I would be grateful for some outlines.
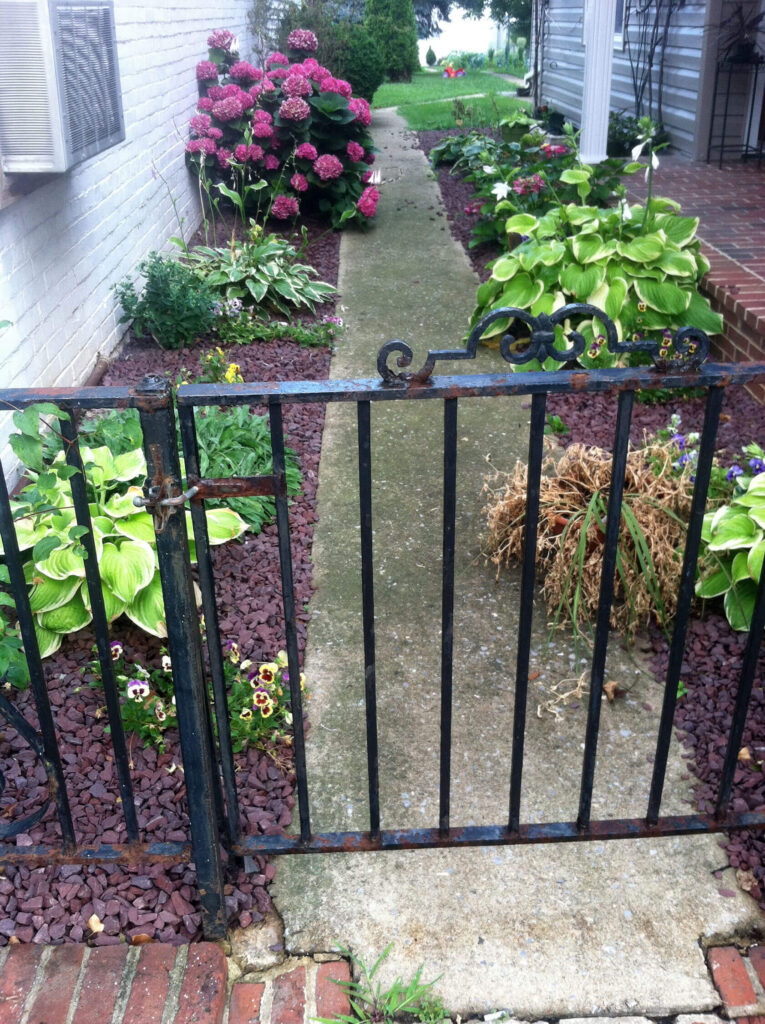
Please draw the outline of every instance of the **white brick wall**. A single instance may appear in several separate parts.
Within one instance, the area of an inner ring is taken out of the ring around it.
[[[184,140],[197,95],[195,64],[206,57],[206,39],[212,28],[227,27],[238,36],[242,58],[249,58],[251,49],[247,25],[248,0],[160,0],[150,6],[140,0],[115,0],[116,37],[126,130],[126,141],[101,153],[0,210],[0,320],[12,320],[12,326],[0,333],[0,387],[67,386],[83,383],[100,354],[110,354],[125,329],[117,323],[120,311],[110,286],[124,278],[150,250],[166,247],[169,236],[180,233],[168,191],[156,171],[164,177],[177,201],[187,239],[200,222],[198,193],[184,163]]]

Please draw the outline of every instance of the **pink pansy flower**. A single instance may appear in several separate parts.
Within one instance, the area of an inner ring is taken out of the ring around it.
[[[325,154],[318,157],[313,164],[313,168],[317,175],[324,181],[337,179],[343,173],[343,167],[342,163],[338,157],[332,154]]]
[[[299,209],[297,198],[287,196],[279,193],[274,200],[271,209],[272,216],[278,219],[287,219],[297,216]]]

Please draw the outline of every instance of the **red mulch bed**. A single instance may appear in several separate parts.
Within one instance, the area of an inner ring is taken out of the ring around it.
[[[718,605],[714,610],[697,608],[697,616],[690,621],[682,675],[689,693],[679,701],[674,723],[685,750],[684,756],[696,780],[694,795],[697,810],[707,813],[713,812],[732,717],[746,636],[732,631]],[[765,811],[765,649],[760,655],[742,743],[752,760],[739,762],[735,776],[732,806],[733,812]],[[558,438],[564,446],[574,442],[612,449],[616,418],[616,401],[610,394],[549,395],[547,411],[560,416],[570,432]],[[765,447],[765,408],[740,388],[732,388],[726,393],[718,436],[720,461],[732,463],[741,459],[741,446],[754,441]],[[486,263],[500,254],[486,245],[469,250],[470,229],[475,217],[464,212],[473,195],[472,187],[442,165],[437,172],[453,236],[462,243],[480,280],[487,280]],[[732,867],[753,874],[739,878],[765,910],[765,840],[750,832],[741,832],[721,841]],[[667,425],[672,412],[680,412],[683,432],[702,430],[705,398],[696,398],[665,405],[635,404],[631,430],[633,443]],[[658,680],[665,679],[669,645],[658,629],[652,633],[653,665]],[[420,132],[420,147],[426,153],[449,132]],[[730,889],[720,888],[722,896],[734,895]]]
[[[196,872],[187,864],[122,865],[114,864],[35,868],[8,866],[0,880],[0,947],[13,936],[21,942],[55,943],[87,941],[95,945],[114,944],[141,936],[173,944],[201,938]],[[78,844],[123,843],[126,837],[101,691],[82,685],[80,670],[90,659],[95,636],[87,629],[66,639],[59,652],[44,662]],[[256,537],[212,548],[222,637],[238,643],[243,656],[256,662],[266,660],[285,647],[276,528],[270,524]],[[309,615],[303,610],[312,594],[310,553],[316,512],[316,487],[325,407],[294,404],[283,409],[287,444],[297,452],[303,476],[303,492],[291,505],[292,548],[299,645],[302,654]],[[189,831],[183,771],[172,767],[182,763],[177,733],[169,732],[164,755],[128,736],[141,838],[143,842],[188,841]],[[237,785],[244,835],[281,832],[291,822],[294,782],[290,748],[285,746],[266,752],[253,749],[237,756]],[[228,348],[226,358],[239,364],[245,380],[327,379],[330,350],[302,348],[288,340]],[[7,785],[0,801],[0,820],[13,821],[38,809],[48,794],[44,770],[32,752],[10,727],[0,725],[0,766]],[[154,342],[131,339],[103,378],[104,385],[133,385],[149,372],[168,373],[172,380],[182,365],[196,376],[202,357],[216,343],[212,341],[182,352],[163,352]],[[256,874],[232,873],[226,899],[231,925],[247,925],[262,918],[271,906],[266,886],[275,873],[273,864],[258,856]],[[318,240],[302,258],[317,268],[321,280],[337,284],[339,234],[309,223],[309,238]],[[128,657],[157,663],[160,644],[123,619],[114,625],[112,635],[123,642]],[[41,844],[61,846],[56,815],[50,810],[42,823],[14,840],[19,847]],[[29,720],[37,722],[29,690],[13,699]],[[93,935],[86,924],[95,913],[105,928]],[[333,312],[332,302],[317,310],[317,317]]]

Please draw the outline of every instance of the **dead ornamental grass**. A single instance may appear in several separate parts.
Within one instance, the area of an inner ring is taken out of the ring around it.
[[[691,501],[687,477],[672,475],[672,461],[676,454],[660,444],[647,442],[645,447],[628,452],[611,625],[630,636],[654,617],[665,625],[675,614],[685,532]],[[544,462],[540,488],[540,513],[536,566],[548,612],[556,625],[571,621],[578,629],[588,631],[597,614],[605,525],[611,479],[611,454],[599,448],[573,443],[559,458],[549,457]],[[485,554],[500,569],[521,562],[524,550],[527,467],[519,461],[510,475],[496,471],[484,484],[488,532]]]

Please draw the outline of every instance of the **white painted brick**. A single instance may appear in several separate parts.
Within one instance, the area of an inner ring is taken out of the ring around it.
[[[0,212],[0,313],[14,324],[0,335],[0,356],[3,365],[2,386],[52,386],[80,384],[92,369],[98,352],[112,352],[125,328],[117,323],[120,312],[112,286],[134,270],[151,249],[170,249],[168,237],[180,231],[166,185],[152,169],[152,162],[165,179],[177,202],[187,239],[200,223],[199,200],[194,180],[185,168],[183,152],[187,121],[196,104],[195,64],[206,57],[206,37],[213,28],[228,27],[238,35],[243,58],[251,56],[246,22],[249,0],[179,0],[174,4],[147,5],[140,0],[115,0],[116,33],[127,140],[50,181]],[[7,459],[8,425],[0,421],[0,447]]]

